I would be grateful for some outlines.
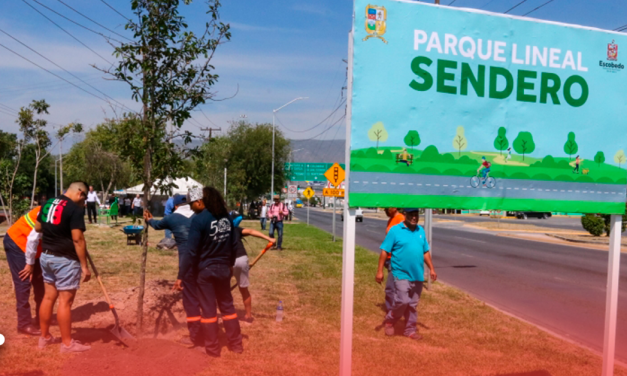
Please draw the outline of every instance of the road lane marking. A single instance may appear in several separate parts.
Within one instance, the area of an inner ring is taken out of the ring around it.
[[[407,184],[413,186],[415,184],[413,183],[409,183]]]
[[[509,187],[506,188],[507,190],[511,190],[511,188]]]
[[[386,182],[381,182],[381,184],[385,185],[388,183]]]
[[[522,188],[522,190],[526,191],[528,189],[526,188]]]
[[[518,190],[520,189],[516,187],[515,189],[514,187],[514,190]]]
[[[568,192],[573,192],[573,190],[568,190]]]
[[[431,186],[431,184],[424,184],[427,186]]]
[[[443,185],[443,187],[448,187],[448,185]]]
[[[565,190],[560,190],[560,192],[565,192]]]
[[[434,184],[434,186],[439,187],[441,185],[437,184]]]
[[[396,185],[396,183],[394,182],[389,183],[392,185]]]
[[[399,183],[399,185],[405,185],[405,183]]]
[[[372,182],[372,184],[378,184],[378,182]]]

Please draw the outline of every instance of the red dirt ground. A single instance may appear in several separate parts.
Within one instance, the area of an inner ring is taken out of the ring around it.
[[[119,376],[128,375],[139,376],[184,375],[193,375],[201,371],[209,366],[210,357],[200,352],[168,340],[150,339],[142,339],[129,348],[125,348],[112,341],[108,343],[93,343],[90,351],[77,355],[67,361],[60,373],[65,376]]]

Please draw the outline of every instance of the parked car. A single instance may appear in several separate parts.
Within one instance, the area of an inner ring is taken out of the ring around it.
[[[356,211],[356,222],[363,222],[363,211],[361,208],[357,208]],[[341,221],[343,221],[344,220],[343,213],[341,215]]]
[[[543,219],[547,219],[551,217],[552,216],[551,212],[516,212],[516,218],[521,219],[526,219],[530,217],[540,218]]]
[[[479,215],[480,216],[481,216],[485,215],[490,216],[490,214],[491,214],[489,210],[480,210]]]

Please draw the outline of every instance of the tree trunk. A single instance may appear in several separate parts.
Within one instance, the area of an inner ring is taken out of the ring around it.
[[[4,201],[2,194],[0,192],[0,204],[2,205],[5,216],[6,219],[9,226],[11,226],[12,222],[11,224],[10,219],[7,213],[6,207]]]
[[[32,210],[34,205],[34,199],[36,188],[37,180],[37,176],[39,161],[39,157],[40,156],[36,155],[36,162],[34,176],[33,181],[33,185],[31,199],[30,209]]]

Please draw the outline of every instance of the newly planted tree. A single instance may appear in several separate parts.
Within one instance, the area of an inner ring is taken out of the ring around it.
[[[377,122],[372,126],[368,133],[368,138],[369,136],[370,141],[376,142],[376,147],[378,150],[379,142],[383,142],[387,141],[388,135],[388,133],[384,126],[383,122]]]
[[[210,90],[218,78],[211,63],[218,46],[231,37],[229,26],[219,21],[220,0],[207,0],[207,22],[202,33],[198,34],[190,30],[183,16],[179,14],[180,0],[132,0],[131,5],[135,17],[126,24],[126,29],[132,31],[134,41],[117,46],[114,53],[118,60],[117,67],[105,71],[116,79],[129,85],[134,100],[141,101],[142,107],[140,114],[128,114],[124,120],[121,135],[125,139],[123,153],[134,166],[143,166],[141,174],[144,185],[144,207],[148,207],[151,196],[151,188],[156,180],[162,182],[160,189],[167,191],[173,187],[168,177],[179,177],[185,155],[173,141],[175,137],[182,137],[187,145],[191,140],[191,133],[178,131],[189,117],[193,109],[215,96]],[[140,331],[143,323],[143,304],[147,250],[147,232],[144,233],[137,315],[137,326]],[[191,0],[184,0],[184,4],[190,4]],[[168,131],[168,125],[175,131]]]
[[[532,153],[535,149],[535,144],[532,136],[530,132],[526,132],[522,131],[524,132],[520,132],[516,138],[513,143],[514,150],[519,154],[522,154],[524,160],[526,154]]]
[[[594,158],[594,162],[598,164],[599,168],[601,164],[605,162],[605,157],[603,152],[602,151],[598,151],[595,156]]]
[[[418,146],[421,142],[421,140],[419,134],[416,130],[410,130],[405,137],[404,140],[405,145],[413,149],[414,147]]]
[[[564,152],[569,155],[570,160],[572,160],[572,155],[576,154],[578,151],[578,145],[575,139],[575,133],[573,132],[569,132],[568,134],[566,143],[564,145]]]
[[[620,169],[621,165],[621,164],[626,162],[627,161],[627,157],[625,154],[623,149],[619,149],[621,150],[618,150],[614,157],[614,160],[618,165]]]
[[[509,146],[509,141],[506,136],[506,128],[504,127],[499,127],[498,132],[498,134],[494,141],[494,146],[497,151],[498,149],[501,155],[502,155],[502,151],[507,149]]]
[[[465,137],[465,131],[463,126],[459,126],[457,129],[456,135],[453,140],[453,147],[458,150],[458,156],[461,156],[461,151],[465,150],[467,147],[467,141]]]

